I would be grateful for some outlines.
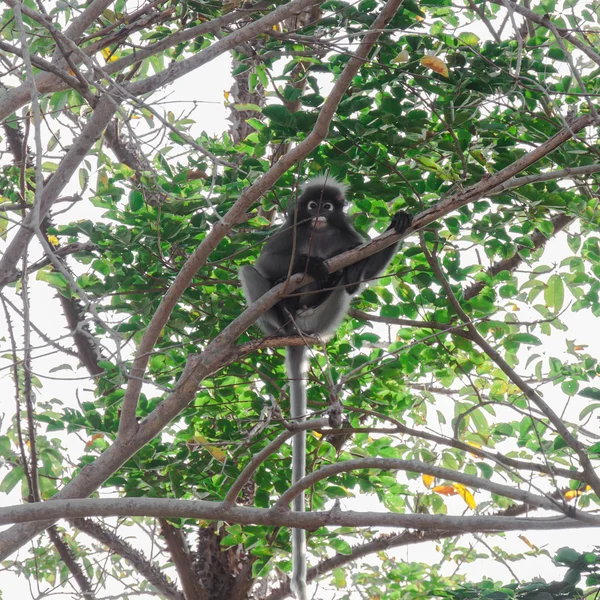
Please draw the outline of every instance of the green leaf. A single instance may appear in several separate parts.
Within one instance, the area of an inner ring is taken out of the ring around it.
[[[265,116],[276,123],[286,125],[291,123],[293,119],[291,114],[286,107],[280,104],[274,104],[263,107],[262,112]]]
[[[245,104],[233,104],[232,108],[237,111],[251,111],[260,112],[262,111],[261,107],[255,104],[249,103]]]
[[[474,33],[468,32],[463,32],[458,35],[460,41],[470,46],[476,46],[480,43],[480,38]]]
[[[578,395],[587,398],[600,401],[600,389],[599,389],[595,387],[587,387],[580,391]]]
[[[132,211],[135,212],[139,211],[144,205],[144,197],[141,191],[135,189],[130,192],[129,197],[129,206]]]
[[[5,476],[0,484],[0,493],[7,494],[11,492],[17,484],[19,484],[25,477],[23,469],[20,467],[14,467]]]
[[[349,543],[344,540],[340,538],[333,538],[330,544],[331,546],[337,553],[348,556],[352,553],[352,549]]]
[[[563,547],[557,551],[556,557],[556,561],[568,565],[574,565],[579,559],[581,555],[577,552],[571,548]]]
[[[561,387],[562,391],[567,395],[572,396],[576,394],[579,388],[579,384],[577,381],[570,379],[571,380],[566,380],[562,382]]]
[[[524,333],[519,333],[511,335],[506,338],[507,340],[521,344],[534,345],[540,345],[542,344],[541,340],[537,337],[531,334],[522,332]]]
[[[580,412],[579,419],[582,420],[589,414],[595,411],[600,409],[600,403],[594,403],[587,406]],[[583,395],[581,392],[579,395]]]
[[[61,273],[44,269],[40,269],[36,275],[36,280],[48,282],[52,287],[63,289],[61,288],[68,288],[69,286],[68,282],[64,275]]]
[[[546,286],[544,293],[544,298],[547,306],[557,313],[561,311],[564,301],[564,286],[562,278],[558,275],[555,274],[550,277]]]

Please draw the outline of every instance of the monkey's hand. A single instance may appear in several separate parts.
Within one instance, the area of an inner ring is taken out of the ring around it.
[[[329,276],[328,270],[324,263],[324,259],[302,255],[295,261],[294,268],[294,273],[303,273],[305,272],[319,282],[325,282]]]
[[[391,221],[390,227],[387,229],[394,229],[396,234],[402,234],[411,226],[412,222],[412,215],[404,211],[398,211],[393,217]]]

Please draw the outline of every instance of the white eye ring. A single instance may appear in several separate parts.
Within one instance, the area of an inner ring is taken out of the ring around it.
[[[333,206],[332,204],[328,202],[323,205],[323,207],[326,211],[330,211],[333,210]]]
[[[317,203],[313,201],[312,201],[308,203],[308,208],[311,210],[313,210],[317,208]]]

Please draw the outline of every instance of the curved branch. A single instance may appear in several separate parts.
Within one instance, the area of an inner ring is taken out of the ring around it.
[[[360,469],[401,470],[407,472],[426,474],[442,479],[457,482],[470,487],[483,489],[489,492],[552,511],[565,511],[567,506],[548,497],[539,496],[527,491],[496,483],[486,479],[415,460],[410,460],[383,458],[365,458],[349,460],[324,466],[306,476],[287,490],[275,504],[273,508],[282,510],[288,506],[294,498],[317,483],[334,475]],[[587,523],[596,523],[600,526],[600,518],[577,511],[575,518]]]
[[[312,581],[324,574],[374,553],[396,548],[456,536],[455,532],[436,531],[432,532],[414,531],[407,530],[398,534],[384,534],[369,542],[353,547],[349,554],[337,554],[330,558],[324,560],[313,567],[309,568],[307,574],[307,581]],[[289,579],[278,589],[269,594],[264,600],[283,600],[289,596],[290,592]]]
[[[227,493],[222,504],[224,508],[233,505],[239,493],[257,469],[268,457],[276,452],[286,441],[290,439],[298,432],[322,428],[328,426],[328,419],[325,418],[321,419],[314,419],[290,424],[290,430],[284,432],[266,446],[259,452],[255,454],[231,487]]]

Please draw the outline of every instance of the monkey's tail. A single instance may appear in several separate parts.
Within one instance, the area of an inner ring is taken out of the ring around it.
[[[306,385],[307,369],[307,348],[304,346],[286,347],[286,365],[287,375],[290,383],[291,417],[296,422],[304,421],[307,407]],[[297,600],[308,600],[306,548],[306,534],[304,529],[292,529],[292,574],[290,586]],[[292,485],[298,482],[305,476],[306,468],[306,431],[300,431],[294,436],[292,442]],[[304,491],[293,499],[292,507],[294,511],[304,512]]]

